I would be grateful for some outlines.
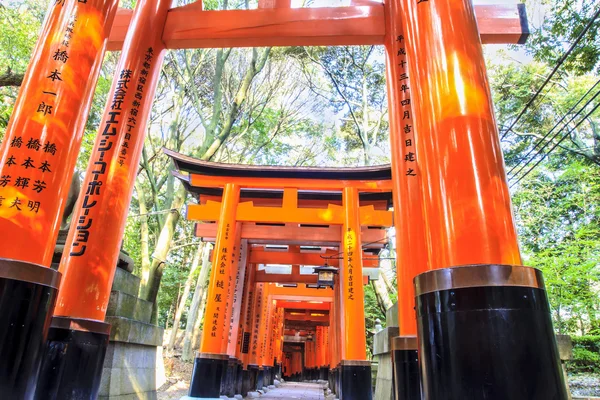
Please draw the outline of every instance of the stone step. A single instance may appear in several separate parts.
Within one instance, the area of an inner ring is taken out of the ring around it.
[[[118,316],[106,316],[106,322],[111,324],[110,341],[130,343],[152,346],[162,346],[163,336],[164,330],[158,326]]]
[[[136,296],[120,291],[113,290],[110,297],[107,312],[107,316],[125,317],[126,318],[146,323],[151,321],[153,303],[140,299]]]
[[[117,268],[114,279],[112,289],[114,291],[119,291],[137,297],[139,292],[140,285],[141,279],[138,277],[128,272],[121,268]]]

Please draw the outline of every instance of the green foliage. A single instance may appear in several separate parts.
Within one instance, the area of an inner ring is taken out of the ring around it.
[[[371,285],[364,286],[365,308],[365,323],[367,334],[367,354],[372,358],[373,342],[375,331],[375,322],[378,318],[384,327],[386,322],[385,314],[381,310],[378,303],[376,295]]]
[[[586,336],[572,336],[571,338],[574,348],[582,348],[586,349],[595,353],[600,353],[600,335],[588,335]]]
[[[568,372],[577,373],[591,372],[600,373],[600,336],[572,336],[573,348],[573,357],[567,364]]]
[[[541,10],[546,13],[542,24],[538,27],[534,26],[533,33],[525,46],[537,61],[554,62],[558,60],[569,46],[581,33],[590,20],[592,16],[597,10],[598,3],[594,0],[568,1],[558,0],[528,0],[529,15],[535,15]],[[578,74],[583,74],[594,71],[598,72],[598,62],[600,58],[600,37],[599,33],[600,19],[596,19],[578,46],[564,64],[564,70]]]
[[[600,280],[600,243],[598,239],[600,231],[600,177],[597,172],[597,167],[574,161],[558,170],[548,166],[524,182],[513,197],[520,240],[528,265],[539,268],[543,271],[555,322],[555,326],[559,332],[597,332],[600,328],[598,321],[599,304],[597,287]]]
[[[578,113],[593,95],[594,91],[580,102],[588,90],[597,82],[599,77],[593,74],[579,75],[563,73],[556,76],[544,90],[542,95],[527,110],[508,134],[503,142],[504,153],[509,172],[509,178],[515,178],[525,171],[518,173],[522,165],[535,156],[533,164],[561,138],[571,132],[570,139],[562,142],[558,150],[566,150],[565,157],[578,158],[583,156],[590,161],[600,165],[600,129],[598,123],[600,111],[596,111],[575,130],[575,124],[599,102],[598,98],[592,101],[583,112]],[[496,62],[489,67],[494,103],[500,131],[502,136],[513,123],[550,72],[552,65],[541,62],[533,62],[526,64]]]
[[[24,71],[28,64],[32,52],[38,38],[38,34],[45,14],[47,3],[33,0],[25,1],[9,1],[5,4],[0,5],[0,72],[2,73],[9,69],[16,72],[20,72]]]

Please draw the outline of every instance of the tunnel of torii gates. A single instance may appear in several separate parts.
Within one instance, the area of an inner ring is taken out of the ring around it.
[[[166,49],[283,46],[380,45],[386,46],[391,152],[391,166],[347,169],[306,169],[226,166],[204,163],[169,152],[187,189],[198,195],[199,203],[189,205],[187,218],[208,223],[197,224],[197,235],[215,242],[204,329],[188,395],[192,398],[217,399],[223,391],[253,390],[279,374],[296,379],[327,378],[339,399],[371,399],[370,366],[366,358],[363,288],[387,226],[396,228],[399,335],[393,342],[396,399],[567,399],[541,272],[521,265],[505,172],[482,51],[482,43],[522,43],[529,33],[523,5],[474,5],[468,0],[425,0],[355,1],[344,7],[292,8],[289,0],[259,0],[258,10],[205,11],[200,1],[173,9],[173,0],[139,0],[134,11],[118,10],[118,0],[54,0],[51,4],[0,150],[0,393],[6,399],[94,399],[97,395],[110,328],[104,320],[152,102]],[[103,56],[106,50],[122,50],[58,270],[50,268],[60,222]],[[303,274],[300,265],[335,268],[333,288],[322,288],[316,274]],[[290,265],[286,271],[260,265]],[[390,195],[395,209],[392,217],[387,205]]]

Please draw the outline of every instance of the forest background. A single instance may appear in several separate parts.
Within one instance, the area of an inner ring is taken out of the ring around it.
[[[155,304],[154,320],[161,326],[185,329],[177,344],[174,335],[169,340],[169,347],[183,344],[183,359],[190,358],[201,327],[210,262],[208,245],[193,236],[193,224],[181,217],[184,205],[192,200],[171,173],[173,166],[160,150],[164,147],[205,160],[233,163],[306,166],[353,166],[389,163],[389,142],[383,47],[373,46],[340,47],[176,50],[167,53],[150,121],[122,247],[135,261],[135,273],[142,278],[141,296]],[[524,263],[544,271],[556,333],[576,335],[576,370],[600,369],[600,235],[600,65],[599,6],[596,1],[530,0],[526,2],[532,34],[524,46],[485,46],[486,56]],[[47,2],[32,0],[1,0],[0,5],[0,139],[4,134],[14,102],[46,11]],[[366,331],[371,343],[377,318],[385,324],[385,311],[396,299],[394,230],[390,230],[390,242],[381,255],[382,278],[366,288]],[[107,53],[85,132],[76,173],[85,171],[119,53]],[[255,0],[205,0],[205,9],[231,9],[256,8]],[[343,5],[340,0],[303,0],[302,7]],[[124,7],[133,8],[135,1],[122,1]]]

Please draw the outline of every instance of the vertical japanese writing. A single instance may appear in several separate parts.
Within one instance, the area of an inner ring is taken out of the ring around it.
[[[91,173],[93,177],[86,189],[85,194],[80,204],[81,212],[78,221],[75,220],[77,232],[72,245],[70,256],[80,257],[85,254],[90,234],[90,230],[93,224],[93,218],[88,217],[90,213],[97,204],[97,199],[101,194],[101,190],[108,170],[107,165],[107,152],[112,149],[115,144],[115,137],[118,131],[118,126],[122,120],[123,106],[128,89],[128,85],[131,81],[132,71],[128,69],[121,70],[111,102],[110,110],[107,120],[102,123],[104,127],[101,134],[98,150],[95,159],[89,160],[94,168]]]
[[[355,244],[356,237],[355,239],[356,234],[351,228],[347,228],[344,242],[346,247],[347,269],[347,296],[348,300],[355,301],[354,280],[354,262],[355,256],[354,252],[356,243]],[[362,282],[359,283],[362,284]]]
[[[122,168],[126,163],[127,155],[130,148],[130,143],[132,132],[138,124],[137,120],[144,95],[145,86],[150,73],[154,56],[154,50],[150,46],[147,50],[144,57],[139,76],[136,82],[132,82],[132,88],[135,92],[128,115],[126,117],[126,131],[119,150],[119,156],[118,163]]]
[[[258,344],[260,324],[260,318],[262,306],[262,301],[264,286],[262,283],[257,285],[256,294],[256,304],[255,311],[256,313],[254,317],[253,332],[253,340],[251,352],[252,356],[257,356],[258,352]]]
[[[412,177],[417,176],[416,157],[414,142],[414,136],[412,120],[412,111],[410,89],[409,84],[407,55],[405,45],[405,40],[403,34],[396,37],[397,51],[397,66],[399,69],[397,87],[399,93],[400,105],[399,109],[403,115],[400,120],[401,144],[403,149],[404,159],[400,161],[405,164],[405,175]],[[420,2],[429,0],[421,0]]]
[[[43,208],[43,204],[35,196],[47,190],[53,172],[52,159],[56,154],[58,150],[56,143],[48,139],[44,140],[36,137],[40,133],[32,131],[33,135],[23,132],[12,137],[8,146],[8,157],[5,164],[6,168],[0,176],[0,187],[6,188],[13,187],[12,196],[1,199],[7,202],[0,201],[0,207],[10,208],[14,212],[26,211],[37,214]],[[40,92],[39,101],[31,105],[33,111],[46,127],[51,124],[56,112],[56,102],[57,94],[63,85],[63,68],[69,60],[68,45],[63,48],[64,40],[61,40],[58,44],[52,43],[55,48],[48,53],[48,67],[44,72],[42,84],[36,89]],[[71,14],[66,30],[60,34],[64,38],[72,38],[77,20],[76,11]],[[64,6],[64,1],[57,0],[54,6]]]

